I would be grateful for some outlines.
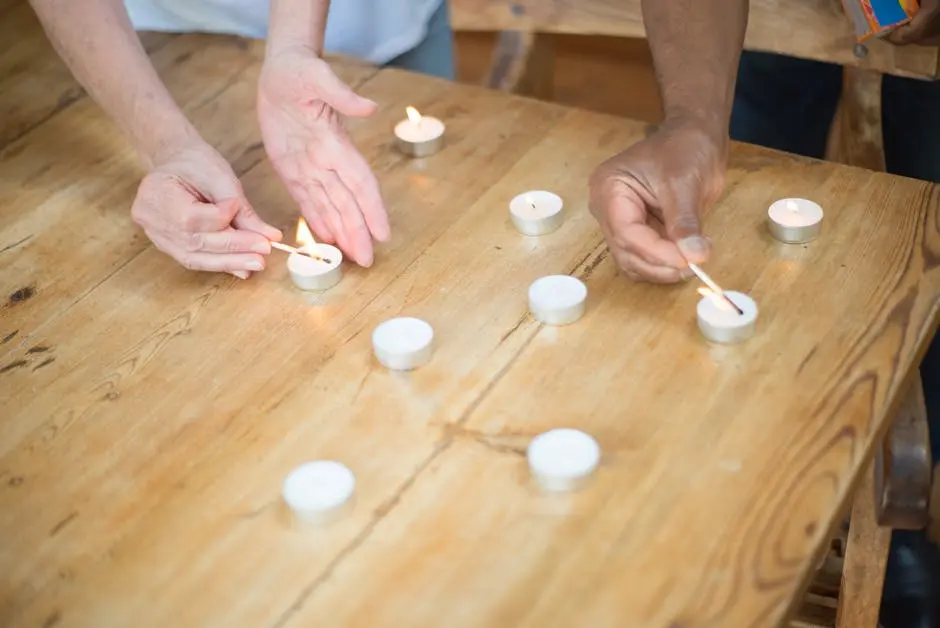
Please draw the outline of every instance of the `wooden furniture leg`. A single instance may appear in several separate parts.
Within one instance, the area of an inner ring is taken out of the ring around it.
[[[553,100],[554,90],[554,51],[550,34],[521,31],[503,31],[498,33],[498,38],[488,74],[483,82],[486,86],[497,90],[524,95],[548,101]]]
[[[837,628],[877,628],[887,558],[892,530],[880,526],[876,520],[875,505],[874,473],[870,472],[865,474],[856,496],[851,513],[835,624]]]
[[[918,530],[928,526],[928,508],[931,496],[932,466],[927,418],[921,377],[916,376],[901,406],[882,447],[877,453],[875,461],[875,497],[876,515],[879,525],[893,529]]]

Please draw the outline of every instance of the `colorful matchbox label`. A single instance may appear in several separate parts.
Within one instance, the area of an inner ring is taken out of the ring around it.
[[[843,5],[853,25],[857,41],[861,42],[872,36],[878,37],[883,36],[898,27],[906,23],[912,18],[919,8],[919,0],[842,0]]]

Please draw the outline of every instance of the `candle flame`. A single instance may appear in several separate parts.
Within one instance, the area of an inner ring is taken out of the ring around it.
[[[707,287],[702,286],[697,289],[698,293],[704,297],[708,297],[716,306],[725,311],[729,312],[736,313],[729,303],[715,292]]]
[[[799,213],[800,209],[798,205],[795,201],[791,200],[787,200],[785,204],[786,209],[790,211],[795,213]]]
[[[299,248],[303,250],[316,244],[316,241],[303,217],[298,219],[298,220],[295,238]]]
[[[406,106],[406,112],[408,117],[411,122],[415,124],[420,124],[422,119],[422,115],[415,108],[411,106]]]
[[[534,209],[536,208],[536,203],[535,205],[534,201],[531,196],[527,193],[525,195],[525,199],[528,204]]]

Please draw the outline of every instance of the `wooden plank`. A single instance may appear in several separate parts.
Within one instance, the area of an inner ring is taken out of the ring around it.
[[[221,623],[273,623],[384,508],[435,449],[436,433],[425,429],[429,421],[464,411],[517,349],[519,340],[502,338],[519,319],[514,301],[495,308],[488,298],[505,268],[482,259],[487,275],[443,265],[435,276],[415,272],[416,261],[457,249],[497,254],[488,232],[469,229],[469,216],[453,209],[468,206],[505,174],[505,167],[541,140],[562,110],[523,101],[506,104],[482,90],[453,92],[445,82],[419,83],[402,91],[403,74],[387,73],[363,90],[384,104],[382,113],[367,125],[351,124],[358,142],[381,174],[392,215],[394,239],[379,252],[380,264],[367,272],[348,268],[343,285],[315,308],[289,285],[282,259],[257,281],[243,282],[189,273],[150,247],[36,337],[58,360],[41,370],[19,369],[6,372],[0,390],[7,399],[18,390],[44,390],[42,395],[12,399],[19,421],[3,424],[1,468],[22,481],[26,491],[0,493],[6,521],[29,517],[37,526],[16,529],[17,546],[35,548],[18,557],[0,553],[0,563],[10,565],[4,617],[41,623],[58,609],[72,623],[147,619],[165,625]],[[286,471],[313,454],[345,459],[359,474],[361,508],[351,522],[323,536],[284,533],[273,496]],[[438,351],[438,358],[451,366],[409,383],[369,365],[368,339],[371,326],[401,310],[427,315],[444,334],[465,321],[482,330]],[[390,150],[389,131],[408,103],[449,120],[449,138],[458,145],[424,166]],[[283,227],[295,220],[296,210],[266,163],[245,176],[247,193]],[[227,569],[224,578],[254,592],[235,603],[230,586],[193,587],[194,582],[217,577],[213,560],[193,562],[193,555],[223,553],[235,537],[214,533],[238,521],[232,530],[246,545],[240,567]],[[126,441],[134,455],[96,456],[91,453],[129,410],[136,414]],[[294,585],[285,588],[278,578],[258,582],[258,564],[279,564],[283,575],[293,574]],[[110,494],[119,501],[106,517],[95,516],[82,502]],[[210,385],[200,373],[244,373],[244,386]],[[566,227],[570,236],[594,239],[592,220],[586,212]],[[238,493],[240,503],[206,509],[195,520],[185,513],[202,501],[216,502]],[[381,400],[390,419],[378,430],[366,399]],[[147,582],[162,581],[161,610],[153,608]],[[52,545],[83,537],[82,545],[49,554]],[[531,273],[541,260],[515,256],[514,263]],[[376,448],[394,443],[395,457],[375,460]],[[39,510],[29,494],[55,500],[56,508]],[[302,377],[273,377],[287,360]],[[51,540],[46,534],[76,511],[80,513]],[[65,470],[87,455],[83,473],[68,476]],[[229,467],[246,454],[256,461],[237,472]],[[112,492],[127,480],[135,487],[124,499]],[[505,216],[481,208],[477,214],[501,224]],[[32,452],[57,458],[60,463],[38,465]],[[137,403],[155,394],[170,405]],[[475,302],[474,319],[455,315]],[[126,329],[133,339],[107,333],[108,329]],[[121,605],[110,599],[116,588],[123,590]],[[517,239],[506,233],[506,248],[518,246]],[[188,447],[199,441],[207,459]],[[571,259],[580,251],[557,245]],[[512,138],[500,137],[505,128],[517,128]],[[72,576],[65,582],[55,575],[64,569]],[[413,396],[414,386],[434,397]],[[228,343],[234,333],[247,345]],[[471,146],[459,144],[461,138],[475,138]],[[174,388],[171,398],[157,391]],[[584,181],[573,173],[571,186]],[[120,299],[132,291],[140,298]]]
[[[0,204],[30,207],[30,213],[5,212],[0,218],[0,252],[5,267],[0,279],[0,293],[4,298],[0,339],[14,333],[16,342],[0,347],[0,355],[7,357],[25,348],[31,337],[50,319],[57,316],[150,245],[145,236],[131,223],[130,208],[142,173],[133,151],[92,101],[83,99],[0,152],[0,166],[4,173],[4,184],[0,189]],[[264,154],[256,124],[239,123],[254,118],[258,69],[263,53],[263,43],[247,44],[241,39],[194,35],[174,40],[154,54],[154,62],[175,98],[209,143],[233,163],[236,174],[241,174],[261,160]],[[355,85],[373,75],[376,69],[351,65],[340,68],[341,75]],[[71,258],[60,253],[80,243],[81,256]],[[2,98],[15,101],[19,93],[15,87]],[[36,62],[45,63],[40,54]]]
[[[940,50],[936,47],[898,47],[876,40],[865,43],[866,54],[860,57],[855,55],[855,39],[848,19],[844,14],[839,0],[751,0],[746,44],[747,49],[766,51],[870,69],[885,73],[920,78],[940,78]],[[458,31],[488,31],[511,30],[643,38],[645,34],[639,0],[450,0],[452,27]]]
[[[853,491],[852,477],[869,467],[871,449],[881,436],[899,383],[890,344],[919,344],[920,324],[893,326],[891,312],[908,311],[902,295],[870,319],[861,301],[834,287],[855,284],[863,300],[879,300],[901,283],[912,247],[890,256],[900,264],[885,273],[884,259],[862,259],[889,233],[885,219],[912,235],[929,222],[888,212],[888,197],[901,189],[891,177],[814,162],[781,162],[763,152],[736,147],[732,159],[730,191],[706,225],[719,250],[733,248],[736,255],[711,262],[726,285],[751,286],[766,315],[759,335],[743,348],[706,347],[688,317],[696,298],[691,286],[667,290],[627,283],[616,275],[600,244],[574,272],[589,284],[589,312],[579,324],[564,329],[542,328],[526,317],[512,334],[534,337],[466,420],[447,433],[449,444],[399,499],[398,504],[330,574],[316,582],[287,626],[308,626],[317,618],[330,617],[340,625],[391,626],[407,617],[409,626],[431,625],[445,612],[451,625],[776,625],[787,617],[796,596]],[[582,494],[552,500],[540,498],[528,479],[523,450],[534,434],[572,424],[597,436],[606,455],[596,483]],[[807,186],[830,212],[840,234],[829,232],[831,246],[792,249],[752,235],[761,230],[762,210],[771,200]],[[930,186],[919,184],[906,201],[915,203]],[[849,228],[872,205],[884,207]],[[760,355],[773,357],[773,367],[754,364]],[[936,297],[909,295],[927,307]],[[860,321],[879,319],[878,332]],[[825,380],[826,394],[812,385]],[[756,266],[741,259],[766,259]],[[524,286],[535,274],[518,278]]]
[[[666,287],[628,283],[615,272],[586,206],[584,184],[598,161],[643,136],[644,125],[394,71],[381,71],[360,88],[383,106],[374,118],[349,122],[356,141],[379,175],[391,213],[393,236],[369,271],[350,267],[341,285],[319,297],[299,294],[290,286],[281,260],[250,281],[187,272],[149,245],[79,299],[66,290],[46,291],[28,343],[11,340],[0,378],[0,407],[12,409],[0,424],[0,623],[7,625],[308,625],[362,619],[369,626],[475,625],[776,625],[788,618],[899,400],[899,394],[935,327],[940,280],[940,187],[738,145],[732,151],[726,194],[704,224],[717,251],[708,269],[725,286],[750,292],[762,307],[757,336],[739,347],[707,346],[694,326],[695,284]],[[61,246],[24,190],[5,205],[4,221],[38,226],[39,264],[61,285],[108,247],[123,246],[136,230],[95,209],[108,203],[116,174],[133,170],[125,153],[105,171],[84,150],[59,142],[70,168],[41,174],[45,192],[90,223],[79,246]],[[358,474],[358,502],[349,517],[325,528],[291,529],[281,517],[279,483],[294,464],[322,456],[344,461]],[[564,424],[593,433],[606,455],[595,483],[580,494],[547,500],[532,490],[521,452],[533,434]],[[408,375],[379,369],[370,355],[369,332],[378,322],[403,313],[432,321],[438,339],[433,363]],[[525,293],[531,279],[554,272],[574,272],[589,284],[588,312],[577,326],[541,328],[526,314]],[[764,231],[764,208],[777,198],[807,193],[826,207],[825,237],[806,247],[781,246]],[[192,96],[216,116],[205,123],[217,141],[244,142],[254,124],[248,96],[224,96],[247,89],[254,64],[223,90],[224,78],[207,70],[204,80],[219,91]],[[566,224],[549,238],[521,238],[508,223],[506,203],[518,192],[548,186],[566,199]],[[447,147],[432,158],[412,161],[394,150],[389,131],[409,103],[448,122]],[[289,227],[297,210],[264,161],[243,178],[250,199],[279,226]],[[111,147],[114,131],[91,111],[78,120]],[[7,176],[45,131],[43,124],[0,167]],[[2,310],[5,322],[29,301]],[[256,147],[233,161],[258,161]],[[52,120],[76,115],[78,103]]]
[[[879,525],[892,529],[920,530],[927,526],[933,467],[930,449],[929,431],[922,383],[919,373],[915,373],[909,388],[882,447],[878,451],[875,464],[875,508]]]
[[[85,96],[84,90],[73,80],[67,67],[53,54],[49,54],[50,45],[44,37],[23,37],[23,33],[41,32],[39,22],[28,3],[24,1],[11,6],[0,20],[0,40],[6,43],[0,58],[0,138],[0,150],[43,122]],[[171,40],[173,35],[158,33],[145,33],[142,38],[146,51],[155,52]]]
[[[886,565],[891,536],[891,530],[878,524],[875,514],[874,474],[869,470],[865,474],[856,494],[850,521],[849,535],[843,569],[842,583],[836,621],[837,628],[877,628]]]
[[[551,35],[528,32],[502,31],[498,36],[489,73],[484,80],[484,85],[490,88],[551,101],[554,94],[554,56]]]

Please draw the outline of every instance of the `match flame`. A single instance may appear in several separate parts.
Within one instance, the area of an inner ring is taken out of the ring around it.
[[[791,200],[787,200],[785,204],[786,209],[790,211],[795,213],[799,213],[800,209],[798,205],[795,201]]]
[[[406,106],[406,112],[408,117],[411,122],[415,124],[420,124],[422,119],[421,115],[415,108],[411,106]]]
[[[697,289],[698,293],[704,297],[708,297],[715,305],[726,312],[737,313],[732,307],[731,305],[712,290],[704,286]]]
[[[304,249],[308,247],[311,247],[317,243],[309,228],[305,220],[301,216],[298,220],[295,239],[300,249]]]

